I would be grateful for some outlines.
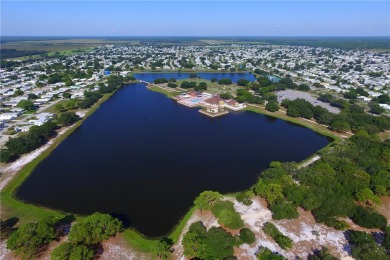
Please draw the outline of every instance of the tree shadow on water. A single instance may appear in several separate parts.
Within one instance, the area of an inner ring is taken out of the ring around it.
[[[123,228],[127,228],[131,226],[131,220],[128,215],[121,213],[113,212],[109,214],[114,218],[117,218],[118,219],[122,222],[123,226]]]

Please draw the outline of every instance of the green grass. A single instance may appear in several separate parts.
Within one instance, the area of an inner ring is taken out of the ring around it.
[[[123,236],[125,240],[130,246],[136,250],[149,253],[152,251],[152,248],[155,241],[161,237],[155,238],[149,238],[132,229],[127,229],[123,232]],[[171,239],[175,244],[179,239],[181,234],[186,224],[193,214],[196,208],[192,207],[180,221],[173,229],[171,233],[166,236]]]
[[[175,92],[170,92],[159,87],[155,86],[147,88],[152,91],[158,92],[163,94],[170,98],[177,95],[181,93],[181,92],[177,91],[179,92],[173,91]]]
[[[62,100],[58,102],[57,103],[52,105],[44,110],[43,112],[58,114],[58,111],[55,110],[55,106],[58,104],[60,104],[64,106],[68,101],[69,100]]]

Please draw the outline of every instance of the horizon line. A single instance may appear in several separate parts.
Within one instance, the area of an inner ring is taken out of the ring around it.
[[[390,35],[260,35],[241,35],[243,36],[237,35],[219,35],[221,36],[211,35],[0,35],[0,37],[200,37],[198,38],[205,37],[218,37],[216,38],[223,37],[389,37],[390,39]]]

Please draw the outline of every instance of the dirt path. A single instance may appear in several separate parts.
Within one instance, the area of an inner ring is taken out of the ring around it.
[[[126,243],[121,234],[118,234],[118,235],[108,240],[103,242],[103,252],[99,259],[104,260],[132,260],[132,259],[136,260],[140,260],[155,259],[150,255],[132,250]]]
[[[303,168],[304,168],[310,165],[321,158],[319,155],[315,155],[314,157],[309,160],[308,160],[298,167],[298,169]]]

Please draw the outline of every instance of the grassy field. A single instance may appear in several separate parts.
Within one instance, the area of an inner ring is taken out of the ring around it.
[[[210,80],[202,79],[203,78],[199,79],[194,78],[190,79],[183,79],[177,80],[176,84],[179,86],[184,81],[194,81],[198,83],[203,82],[205,82],[207,85],[207,89],[205,92],[212,94],[231,93],[229,94],[235,95],[238,89],[243,89],[243,87],[238,86],[235,84],[225,85],[221,85],[216,82],[211,82]]]

